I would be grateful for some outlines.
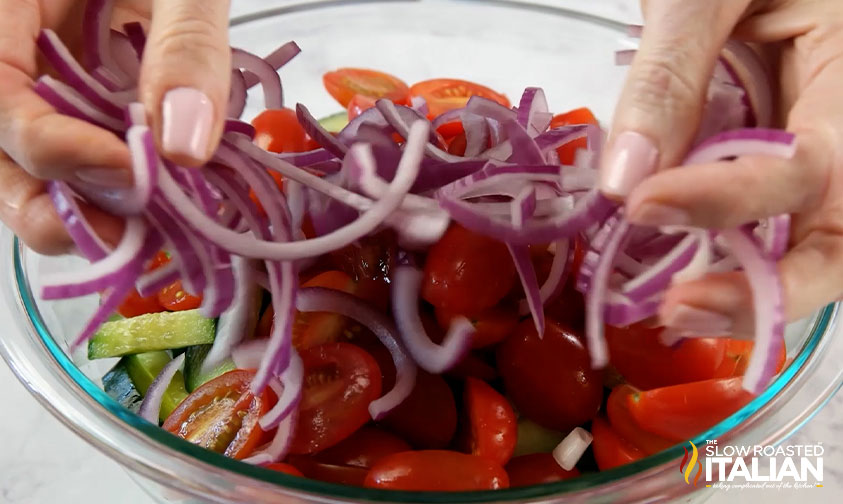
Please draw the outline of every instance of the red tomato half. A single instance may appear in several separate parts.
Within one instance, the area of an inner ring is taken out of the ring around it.
[[[710,428],[730,415],[746,404],[753,398],[752,394],[742,388],[742,377],[723,379],[714,379],[642,391],[627,397],[627,404],[632,417],[640,428],[657,435],[676,441],[684,441]]]
[[[613,430],[608,422],[601,417],[597,417],[592,422],[592,428],[591,433],[593,437],[591,445],[596,462],[600,470],[607,470],[636,461],[645,457],[645,453],[620,436]]]
[[[505,467],[512,488],[557,482],[578,477],[581,473],[575,468],[569,471],[562,468],[550,453],[536,453],[520,456],[512,459]]]
[[[414,447],[427,449],[447,447],[456,432],[458,420],[456,404],[452,391],[445,380],[439,375],[432,375],[419,369],[415,386],[409,397],[382,421],[382,425],[411,443]]]
[[[255,372],[246,370],[232,370],[202,385],[192,392],[170,415],[165,421],[162,428],[190,442],[235,459],[245,458],[261,443],[264,433],[258,425],[258,421],[270,408],[270,398],[268,390],[259,396],[252,395],[249,388]]]
[[[482,312],[478,315],[466,315],[443,308],[436,308],[435,313],[438,324],[444,330],[448,329],[453,318],[460,315],[465,316],[471,321],[475,329],[472,344],[472,348],[481,348],[495,345],[507,337],[517,325],[519,320],[517,309],[510,305],[499,305]]]
[[[412,451],[395,454],[381,459],[370,471],[365,480],[365,487],[411,491],[458,491],[503,489],[509,486],[508,476],[502,467],[484,458],[450,451],[430,450],[428,451]]]
[[[293,345],[298,349],[304,349],[331,342],[338,341],[341,337],[349,322],[346,318],[339,314],[327,312],[296,312],[293,330]],[[302,287],[324,287],[352,294],[356,292],[357,284],[346,274],[340,271],[333,270],[324,272],[305,282]]]
[[[512,407],[506,399],[485,382],[472,378],[467,378],[464,391],[465,431],[464,445],[469,453],[486,458],[498,464],[503,465],[510,459],[515,448],[517,437],[517,420]]]
[[[510,336],[497,347],[498,370],[502,377],[508,394],[521,414],[547,428],[566,432],[596,416],[602,400],[602,371],[592,369],[587,350],[579,337],[571,331],[549,318],[543,338],[538,337],[532,320],[524,320]]]
[[[722,338],[690,338],[673,347],[662,344],[658,337],[663,330],[646,327],[641,324],[635,324],[626,328],[606,327],[606,339],[609,347],[610,361],[627,381],[636,387],[647,390],[659,387],[691,382],[713,378],[724,359],[727,342]]]
[[[495,101],[509,109],[510,103],[506,96],[479,84],[463,80],[453,79],[433,79],[414,84],[409,90],[410,97],[421,97],[426,100],[429,110],[429,117],[435,117],[453,109],[464,107],[471,96],[480,96]]]
[[[638,448],[648,456],[673,446],[675,442],[653,434],[640,428],[632,417],[629,408],[629,398],[637,393],[637,389],[628,385],[619,385],[613,389],[607,401],[606,412],[612,429],[620,436]]]
[[[265,110],[254,119],[252,124],[256,131],[255,144],[268,151],[277,153],[284,152],[304,152],[309,148],[308,136],[299,122],[295,111],[289,108]]]
[[[554,116],[551,122],[550,128],[558,128],[564,126],[585,124],[600,125],[590,109],[584,107]],[[575,161],[577,151],[588,146],[586,137],[572,141],[558,148],[557,151],[561,163],[565,165],[572,165]]]
[[[494,306],[509,292],[516,280],[516,271],[509,252],[503,243],[473,232],[455,224],[451,226],[442,238],[429,251],[425,265],[421,293],[423,298],[436,307],[464,313],[477,313]]]
[[[300,354],[305,369],[304,384],[298,415],[298,419],[291,446],[291,454],[312,454],[333,446],[348,437],[369,420],[368,405],[381,395],[381,375],[376,361],[366,352],[357,346],[347,343],[330,343],[302,350]]]
[[[159,291],[157,298],[159,303],[165,308],[170,311],[181,311],[195,309],[201,305],[202,301],[202,297],[188,294],[183,288],[181,280],[177,281]]]
[[[751,355],[754,344],[753,341],[746,340],[726,339],[725,355],[722,363],[715,373],[714,378],[725,378],[744,375]],[[787,356],[786,348],[782,344],[776,366],[776,371],[779,372],[784,366]]]
[[[141,297],[136,289],[132,289],[120,306],[118,307],[117,312],[124,317],[129,318],[149,313],[154,313],[166,311],[159,301],[157,295],[153,295],[146,297]]]
[[[381,459],[392,454],[411,450],[410,445],[400,438],[386,431],[373,427],[362,427],[348,438],[336,445],[316,455],[315,459],[326,464],[341,465],[365,468],[370,468]]]
[[[360,116],[363,112],[376,106],[376,99],[364,95],[356,94],[350,101],[347,107],[348,118],[349,122]]]
[[[399,104],[408,104],[409,89],[405,83],[396,77],[383,72],[368,69],[350,68],[342,68],[323,75],[323,82],[326,89],[342,106],[348,108],[349,104],[356,95],[360,95],[374,99],[385,98]]]
[[[330,464],[320,462],[312,456],[298,455],[292,455],[287,458],[287,462],[298,470],[306,477],[310,479],[332,483],[339,484],[362,487],[367,474],[368,470],[364,468],[351,466]]]

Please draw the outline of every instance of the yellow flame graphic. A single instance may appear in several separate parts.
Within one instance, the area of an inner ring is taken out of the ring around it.
[[[686,468],[684,473],[684,477],[686,484],[690,484],[689,478],[696,464],[698,457],[698,450],[693,442],[689,441],[689,442],[692,447],[692,454],[689,462]]]

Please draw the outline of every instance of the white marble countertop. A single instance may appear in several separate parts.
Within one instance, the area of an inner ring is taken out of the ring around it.
[[[13,376],[7,366],[0,364],[0,388],[4,404],[0,411],[0,429],[3,439],[3,448],[0,452],[0,504],[72,503],[107,504],[148,504],[153,501],[128,477],[122,468],[82,441],[46,412]],[[826,449],[825,468],[843,467],[843,394],[839,394],[788,443],[793,444],[823,442]],[[710,490],[713,494],[708,502],[715,504],[764,501],[768,504],[790,503],[843,502],[843,481],[832,481],[827,476],[824,489],[805,491],[756,491],[746,492]],[[588,1],[588,7],[597,13],[632,22],[637,19],[637,2],[630,0]],[[245,12],[258,7],[266,7],[269,0],[239,0],[234,2],[234,12]],[[539,0],[552,5],[567,4],[583,8],[583,0]],[[6,310],[0,308],[0,327],[8,327]]]

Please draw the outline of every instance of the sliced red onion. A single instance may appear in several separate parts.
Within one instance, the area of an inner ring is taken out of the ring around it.
[[[517,121],[518,117],[516,112],[492,100],[476,95],[470,98],[466,105],[465,110],[472,113],[488,118],[500,124],[504,124],[511,121]]]
[[[110,36],[111,24],[114,0],[90,0],[86,3],[82,27],[84,58],[89,68],[99,70],[93,74],[99,76],[99,80],[111,90],[125,89],[128,84],[128,78],[120,72],[118,65],[113,61],[110,45]]]
[[[125,129],[122,117],[122,110],[118,119],[105,113],[91,104],[81,95],[69,86],[45,74],[37,80],[33,89],[36,94],[60,112],[69,116],[84,120],[109,130],[119,132]]]
[[[78,297],[102,291],[118,280],[129,276],[130,269],[140,256],[144,248],[144,244],[148,237],[147,233],[148,227],[141,218],[127,218],[125,230],[120,242],[111,254],[84,269],[64,271],[53,273],[44,277],[41,295],[43,299],[63,299],[73,297]]]
[[[165,265],[139,277],[135,285],[140,296],[145,297],[153,295],[165,287],[180,279],[180,275],[178,266],[177,259],[169,262]]]
[[[520,191],[512,201],[511,206],[511,213],[513,225],[517,228],[522,228],[525,220],[532,217],[535,213],[537,207],[536,190],[534,186],[530,184]]]
[[[755,334],[753,351],[743,381],[743,387],[754,394],[760,393],[769,383],[776,372],[776,365],[784,340],[785,319],[783,290],[776,264],[771,258],[765,255],[750,233],[739,229],[721,231],[720,235],[726,240],[732,252],[741,265],[746,274],[751,288],[755,315]]]
[[[791,219],[789,215],[783,215],[774,217],[768,219],[762,223],[763,227],[762,236],[766,253],[770,255],[772,259],[777,260],[781,259],[787,250]]]
[[[264,60],[248,52],[238,49],[232,49],[232,68],[243,70],[255,75],[258,79],[263,89],[265,109],[280,109],[284,107],[283,89],[280,78],[275,69]]]
[[[215,340],[202,365],[202,371],[207,372],[215,368],[228,357],[236,344],[253,333],[257,322],[261,298],[261,290],[254,280],[254,268],[249,260],[239,257],[233,257],[232,262],[236,281],[234,289],[234,298],[230,307],[219,318],[216,328]]]
[[[176,374],[184,363],[186,354],[182,353],[165,365],[153,381],[146,392],[137,415],[148,421],[157,425],[159,421],[160,410],[163,397]]]
[[[510,143],[512,147],[512,153],[507,161],[511,163],[525,165],[543,165],[545,160],[543,153],[534,139],[529,135],[527,131],[516,122],[512,121],[505,124],[504,127],[508,135]]]
[[[303,104],[297,104],[296,111],[298,120],[309,136],[315,140],[322,147],[333,154],[337,157],[342,158],[346,153],[348,149],[340,141],[324,128]]]
[[[277,386],[273,388],[278,398],[276,403],[271,410],[259,419],[259,424],[262,430],[269,431],[277,426],[294,411],[298,404],[302,395],[304,375],[304,368],[302,360],[295,351],[292,351],[290,363],[286,370],[277,378],[281,385],[280,390]],[[270,381],[271,387],[274,381]]]
[[[637,49],[628,49],[626,50],[619,50],[615,52],[615,64],[618,66],[627,66],[631,65],[637,52]]]
[[[450,369],[461,361],[471,347],[471,340],[475,330],[470,321],[464,317],[455,317],[451,322],[447,333],[442,343],[438,345],[432,342],[426,333],[419,314],[419,294],[423,273],[413,266],[398,266],[393,273],[393,284],[391,290],[391,306],[401,339],[417,364],[430,373],[439,374]]]
[[[572,471],[580,459],[593,440],[593,435],[580,427],[576,427],[559,443],[552,453],[555,460],[565,471]]]
[[[623,295],[609,291],[607,296],[603,311],[601,315],[604,319],[605,324],[621,327],[625,327],[649,318],[655,316],[662,301],[661,293],[642,301],[634,301]]]
[[[540,151],[544,153],[554,150],[574,140],[596,134],[602,134],[601,130],[597,127],[593,125],[573,125],[571,126],[564,126],[540,133],[534,140]]]
[[[38,48],[52,67],[56,69],[61,78],[94,106],[98,108],[104,113],[116,118],[123,117],[123,108],[125,104],[115,99],[113,93],[107,89],[82,68],[55,32],[51,30],[42,30],[38,37]]]
[[[512,257],[522,286],[526,296],[526,301],[531,313],[538,337],[543,337],[545,326],[544,310],[539,286],[535,271],[531,261],[529,249],[522,245],[514,246],[507,243],[507,247]]]
[[[732,77],[736,85],[740,85],[745,91],[746,106],[750,114],[747,126],[754,127],[766,127],[772,124],[773,116],[773,101],[772,92],[769,84],[770,76],[763,61],[755,51],[745,43],[734,40],[728,40],[721,54],[721,60]]]
[[[279,425],[273,438],[269,445],[255,452],[251,455],[243,460],[243,462],[255,465],[265,465],[280,461],[288,454],[297,420],[297,416],[295,412],[286,417]]]
[[[753,129],[742,129],[724,132],[710,138],[695,147],[685,160],[684,165],[701,164],[734,157],[756,155],[765,155],[787,159],[792,158],[796,150],[796,139],[794,134],[780,130],[755,128]]]
[[[370,330],[390,352],[396,368],[396,379],[394,388],[369,405],[369,413],[375,421],[380,420],[406,399],[412,391],[415,384],[417,369],[415,363],[407,354],[397,335],[397,330],[391,320],[356,297],[341,291],[317,287],[310,287],[300,289],[296,303],[298,310],[305,312],[316,311],[337,313],[352,319]]]
[[[615,255],[622,246],[630,225],[622,217],[615,227],[603,250],[592,277],[589,289],[586,295],[586,334],[592,367],[597,368],[603,368],[608,362],[608,353],[604,333],[604,322],[603,317],[608,291],[608,281],[611,273]]]
[[[546,305],[550,301],[554,299],[561,291],[565,284],[570,270],[569,265],[571,264],[573,256],[573,250],[570,246],[570,240],[556,240],[554,256],[547,279],[545,281],[539,289],[539,293],[542,305]],[[527,299],[519,301],[519,315],[525,315],[531,313],[530,305]]]
[[[271,53],[262,59],[276,71],[285,65],[301,52],[300,47],[293,41],[283,44]],[[260,82],[259,77],[251,72],[245,75],[247,88],[250,88]]]
[[[640,274],[624,284],[621,288],[622,293],[635,301],[640,301],[650,297],[663,290],[670,285],[673,275],[683,269],[693,260],[700,245],[698,237],[689,233],[676,247],[667,254],[663,256],[655,263],[651,265]]]
[[[130,82],[138,82],[140,71],[140,61],[132,44],[127,35],[112,29],[110,34],[111,40],[111,47],[113,54],[113,58],[119,68],[127,77]],[[128,90],[121,92],[115,93],[123,98]]]
[[[464,155],[468,159],[479,155],[486,149],[489,142],[489,128],[486,119],[481,116],[473,114],[466,113],[462,115],[462,122],[466,137],[466,147]]]
[[[98,261],[104,258],[111,252],[111,248],[99,237],[85,217],[75,200],[71,189],[66,183],[58,181],[49,181],[47,185],[48,193],[54,206],[68,233],[74,242],[78,250],[90,261]]]
[[[230,95],[227,107],[227,117],[240,118],[245,108],[247,99],[247,87],[246,80],[242,71],[235,69],[231,71]]]
[[[532,138],[543,132],[549,127],[552,116],[549,112],[547,100],[543,89],[535,87],[530,87],[525,90],[520,101],[517,114],[517,121],[528,133]]]
[[[168,247],[174,254],[171,260],[179,269],[184,289],[193,295],[198,295],[203,292],[207,284],[206,273],[209,269],[210,256],[204,246],[196,237],[180,220],[172,218],[168,208],[162,201],[154,201],[147,209],[146,216],[151,225],[157,229],[168,242]],[[166,171],[162,169],[161,174],[166,175]]]
[[[424,97],[420,96],[411,96],[411,108],[417,112],[421,115],[426,116],[429,114],[429,108],[427,102]]]
[[[387,99],[381,99],[376,102],[376,107],[383,115],[387,122],[395,129],[398,134],[407,139],[414,125],[420,123],[428,126],[427,130],[431,138],[435,137],[435,132],[429,128],[430,124],[426,119],[410,108],[397,106],[391,101]],[[457,162],[463,160],[463,157],[453,155],[440,149],[430,142],[426,142],[423,147],[424,149],[424,154],[436,160],[448,162]]]
[[[142,60],[146,42],[146,36],[142,25],[138,22],[130,22],[123,25],[123,29],[136,54],[138,60]]]

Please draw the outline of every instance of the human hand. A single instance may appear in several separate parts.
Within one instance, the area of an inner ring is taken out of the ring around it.
[[[778,263],[789,321],[806,316],[826,303],[840,298],[843,291],[843,50],[843,3],[836,0],[713,0],[702,2],[675,0],[644,1],[646,28],[616,112],[609,147],[601,167],[601,190],[614,197],[626,199],[628,220],[638,225],[685,225],[722,229],[781,214],[792,214],[791,241],[788,253]],[[677,168],[695,137],[710,77],[722,45],[731,37],[759,44],[775,73],[779,89],[776,126],[783,126],[797,136],[797,154],[788,161],[753,155],[726,162]],[[659,313],[661,322],[683,333],[722,332],[751,335],[754,323],[750,288],[743,273],[710,274],[696,281],[675,285],[667,292]]]
[[[56,30],[63,40],[81,45],[85,3],[78,0],[0,0],[0,219],[30,247],[40,253],[53,254],[67,252],[73,245],[45,191],[45,181],[52,179],[67,181],[82,190],[107,191],[119,198],[120,190],[131,186],[130,157],[124,141],[114,134],[83,121],[58,113],[32,90],[34,78],[43,73],[36,43],[40,30],[46,28]],[[141,68],[138,99],[144,104],[160,150],[165,157],[184,165],[199,165],[207,161],[215,149],[221,135],[229,91],[230,69],[230,51],[228,43],[228,0],[116,0],[112,26],[116,28],[129,21],[139,21],[150,28]],[[81,205],[86,216],[104,239],[117,242],[123,226],[119,220],[90,206]]]

